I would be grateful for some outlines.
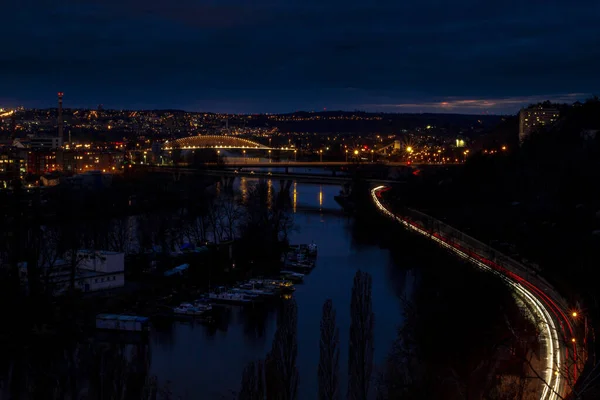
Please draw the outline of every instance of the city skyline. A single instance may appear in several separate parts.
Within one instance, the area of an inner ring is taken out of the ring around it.
[[[495,2],[483,5],[471,0],[442,4],[431,1],[403,4],[383,0],[378,4],[304,1],[246,3],[233,0],[225,2],[181,2],[177,7],[164,1],[65,1],[58,4],[30,0],[26,11],[15,2],[4,6],[5,15],[11,15],[0,28],[4,51],[0,58],[0,74],[11,78],[0,83],[0,106],[54,107],[56,92],[65,91],[65,107],[95,108],[99,103],[113,109],[175,109],[235,113],[281,113],[302,110],[360,110],[378,112],[430,112],[512,114],[528,104],[546,100],[571,103],[598,93],[600,82],[596,72],[600,66],[599,28],[595,22],[600,12],[600,5],[588,0],[569,5],[556,1],[534,4]]]

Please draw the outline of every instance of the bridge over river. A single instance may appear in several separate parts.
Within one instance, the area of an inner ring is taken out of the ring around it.
[[[226,185],[231,185],[236,177],[246,177],[279,180],[289,188],[292,181],[303,183],[334,185],[342,185],[352,180],[353,177],[348,175],[334,175],[330,176],[321,174],[317,174],[262,171],[251,171],[224,169],[203,169],[161,166],[149,166],[140,169],[150,173],[160,173],[173,174],[176,179],[181,175],[199,175],[212,176],[224,178]],[[402,183],[404,181],[397,180],[373,178],[364,178],[364,180],[373,185],[390,185]],[[271,164],[270,167],[282,167],[281,165]]]

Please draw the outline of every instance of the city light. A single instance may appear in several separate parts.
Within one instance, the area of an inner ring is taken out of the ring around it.
[[[413,148],[410,146],[409,145],[406,149],[406,150],[408,153],[412,153],[413,152]]]

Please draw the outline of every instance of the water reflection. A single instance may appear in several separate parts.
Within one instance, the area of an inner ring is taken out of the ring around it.
[[[297,210],[297,183],[298,182],[294,181],[293,186],[293,213],[295,214]]]
[[[321,184],[319,187],[319,204],[320,210],[322,210],[323,202],[323,187]]]
[[[241,200],[242,204],[247,204],[248,196],[248,183],[246,177],[241,177],[240,182],[240,186]]]
[[[273,186],[272,179],[268,179],[267,182],[267,202],[269,210],[272,206],[273,202]]]
[[[255,343],[266,343],[266,326],[272,310],[262,307],[253,307],[245,310],[241,310],[241,318],[244,328],[245,339],[250,342]]]
[[[403,274],[393,273],[394,265],[388,251],[376,245],[363,245],[361,239],[353,240],[356,234],[353,222],[344,215],[333,197],[340,191],[338,186],[299,184],[293,181],[288,200],[294,213],[294,229],[290,234],[291,243],[317,243],[319,247],[317,266],[292,295],[298,304],[298,367],[302,384],[299,390],[299,398],[315,398],[317,391],[316,368],[319,356],[319,326],[323,303],[328,298],[332,298],[337,311],[340,334],[340,387],[345,387],[350,311],[349,303],[353,277],[358,268],[371,273],[373,280],[373,308],[376,315],[375,342],[375,363],[381,365],[395,338],[398,326],[401,322],[401,296],[404,282],[390,282],[404,279]],[[275,306],[254,308],[223,308],[215,318],[214,326],[173,324],[172,346],[163,338],[154,340],[152,371],[163,382],[170,379],[178,394],[188,393],[193,398],[218,398],[238,388],[243,369],[248,362],[263,359],[270,348],[276,325],[276,313]],[[235,188],[242,197],[258,179],[246,178],[236,182]],[[268,179],[269,201],[274,201],[273,183]],[[377,235],[370,231],[371,238]]]

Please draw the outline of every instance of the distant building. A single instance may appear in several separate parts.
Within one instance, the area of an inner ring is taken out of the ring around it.
[[[90,150],[61,150],[57,152],[57,158],[59,167],[63,172],[76,174],[91,171],[114,172],[123,162],[123,157],[122,153],[106,151]]]
[[[559,110],[554,107],[541,105],[538,105],[523,109],[519,112],[519,142],[521,143],[533,132],[545,126],[553,124],[559,118]]]
[[[34,149],[43,149],[52,150],[60,148],[62,145],[62,139],[59,137],[46,137],[40,136],[42,137],[32,137],[29,141],[28,147]]]
[[[49,149],[45,150],[40,149],[38,150],[31,150],[27,152],[26,168],[27,174],[38,175],[43,175],[57,170],[58,168],[56,153],[55,151]]]
[[[0,150],[0,188],[5,188],[9,186],[12,181],[23,178],[25,171],[25,162],[19,153],[18,149],[10,147],[2,147]]]

